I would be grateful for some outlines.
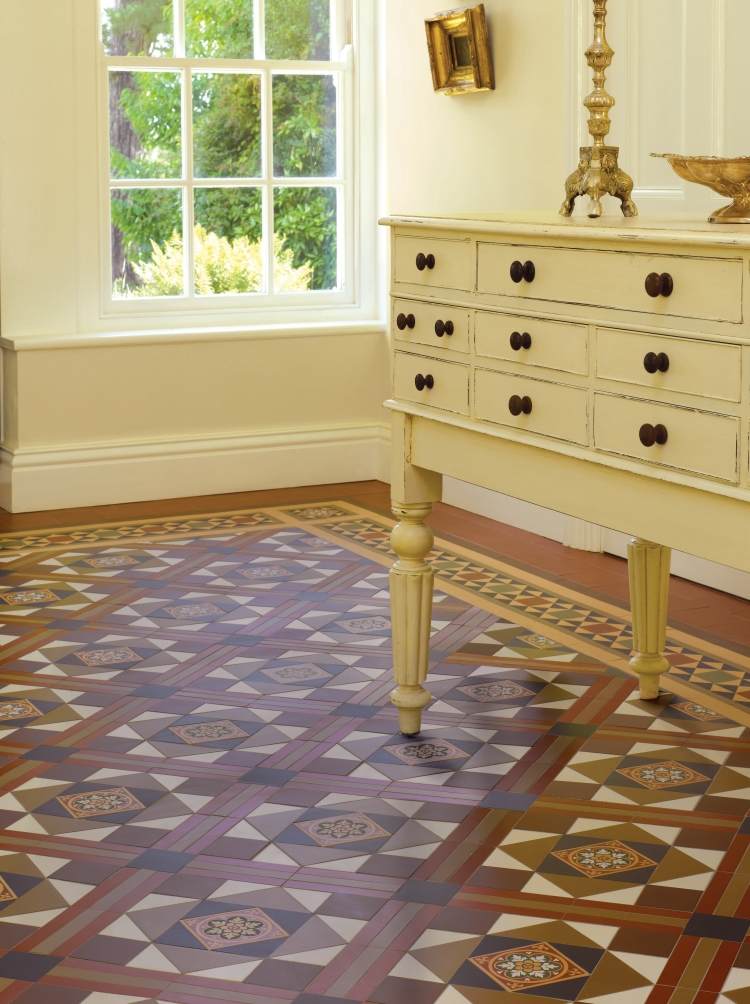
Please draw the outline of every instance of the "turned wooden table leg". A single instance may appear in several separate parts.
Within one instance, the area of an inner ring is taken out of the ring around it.
[[[659,697],[660,674],[668,671],[670,667],[665,655],[671,552],[670,548],[640,539],[634,539],[628,546],[629,578],[633,624],[633,655],[630,661],[631,668],[638,673],[640,681],[640,697],[650,701]]]
[[[433,570],[425,560],[433,544],[433,532],[424,524],[432,509],[431,503],[411,504],[394,504],[393,512],[399,521],[393,530],[391,540],[397,559],[390,573],[390,588],[392,615],[392,636],[394,675],[397,686],[391,695],[392,702],[399,710],[400,731],[407,736],[413,736],[420,732],[422,711],[432,698],[423,685],[428,671],[431,618],[434,576]]]

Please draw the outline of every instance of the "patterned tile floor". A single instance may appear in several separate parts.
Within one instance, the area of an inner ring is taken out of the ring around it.
[[[669,635],[670,689],[655,704],[639,702],[626,669],[630,641],[627,613],[443,540],[434,555],[439,577],[432,629],[431,705],[418,740],[401,738],[391,705],[387,520],[349,504],[333,502],[0,536],[0,660],[0,1001],[37,1004],[485,1004],[497,1001],[609,1004],[750,1004],[750,658],[681,633]]]

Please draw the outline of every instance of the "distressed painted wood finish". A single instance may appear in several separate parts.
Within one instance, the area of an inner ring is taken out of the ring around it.
[[[654,700],[667,665],[663,653],[667,616],[670,552],[673,548],[750,572],[750,230],[684,222],[606,220],[595,224],[538,215],[525,217],[393,218],[385,221],[393,230],[392,266],[394,383],[389,407],[394,414],[393,506],[400,523],[393,536],[397,560],[391,579],[396,687],[393,697],[406,735],[416,732],[429,697],[424,687],[429,661],[429,533],[424,526],[430,503],[439,499],[443,474],[635,537],[629,551],[634,633],[633,671],[640,676],[642,697]],[[649,295],[646,280],[650,273],[672,277],[671,295]],[[410,316],[410,326],[398,326],[398,315]]]

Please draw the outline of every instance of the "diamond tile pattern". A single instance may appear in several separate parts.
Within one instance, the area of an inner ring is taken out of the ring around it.
[[[388,522],[346,503],[336,502],[15,534],[0,538],[3,676],[0,691],[0,997],[23,1004],[404,1004],[488,1004],[496,1000],[647,1004],[750,1000],[750,766],[747,731],[732,710],[744,701],[750,660],[684,637],[669,639],[674,676],[689,688],[646,704],[633,695],[633,680],[619,669],[631,643],[627,618],[523,572],[440,541],[434,556],[439,578],[432,625],[431,705],[417,739],[400,737],[391,704]]]

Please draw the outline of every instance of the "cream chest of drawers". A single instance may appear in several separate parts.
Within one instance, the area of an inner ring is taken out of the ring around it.
[[[441,494],[441,476],[449,475],[633,535],[629,556],[635,644],[632,667],[640,676],[642,697],[655,698],[667,664],[663,656],[671,547],[750,571],[750,231],[698,223],[660,224],[615,219],[610,223],[544,218],[397,218],[383,221],[392,228],[391,325],[393,356],[393,506],[399,521],[392,538],[398,558],[391,575],[396,689],[393,696],[405,734],[416,733],[429,695],[423,686],[429,665],[428,634],[433,573],[425,560],[433,539],[424,521]]]

